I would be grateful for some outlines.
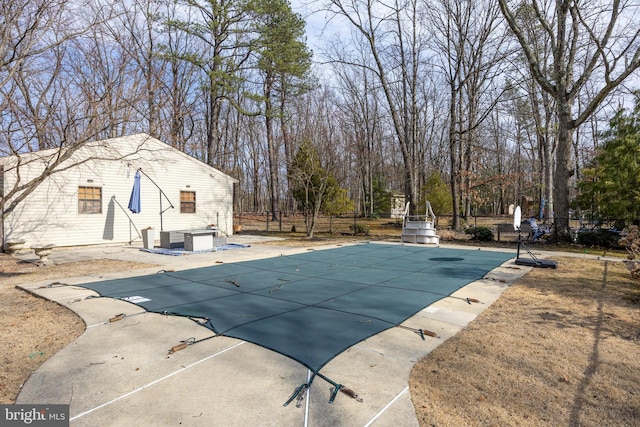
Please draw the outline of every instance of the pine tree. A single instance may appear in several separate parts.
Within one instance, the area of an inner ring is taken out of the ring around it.
[[[282,115],[287,94],[294,88],[299,88],[298,92],[303,92],[306,87],[307,76],[311,63],[311,53],[307,47],[304,37],[305,31],[305,21],[297,14],[293,12],[288,0],[249,0],[248,7],[254,20],[254,27],[257,37],[253,47],[258,57],[257,67],[262,76],[262,99],[264,103],[264,109],[263,114],[265,118],[270,182],[270,193],[272,216],[272,220],[276,220],[276,212],[278,208],[278,152],[274,139],[274,119]]]
[[[604,143],[599,153],[590,166],[583,171],[583,180],[577,184],[581,194],[576,198],[576,205],[584,210],[589,210],[597,219],[616,219],[624,222],[637,221],[640,217],[640,97],[638,97],[633,112],[629,113],[623,109],[617,112],[609,123],[609,129],[601,135]]]

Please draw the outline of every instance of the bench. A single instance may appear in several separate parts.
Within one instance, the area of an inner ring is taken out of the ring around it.
[[[501,234],[507,233],[508,234],[518,234],[518,232],[514,230],[514,227],[512,223],[502,223],[497,225],[497,241],[500,241]],[[521,223],[520,228],[521,232],[526,234],[528,239],[531,234],[532,229],[530,223]]]

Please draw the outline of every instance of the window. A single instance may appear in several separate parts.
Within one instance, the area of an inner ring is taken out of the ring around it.
[[[191,191],[180,191],[180,213],[196,213],[196,193]]]
[[[80,186],[78,189],[78,214],[98,214],[102,213],[102,196],[101,187],[87,187]]]

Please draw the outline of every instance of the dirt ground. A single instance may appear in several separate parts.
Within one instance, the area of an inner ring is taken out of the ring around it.
[[[422,426],[547,425],[640,425],[640,286],[633,282],[622,263],[571,258],[555,258],[560,262],[558,270],[536,269],[526,275],[464,330],[416,364],[410,378],[411,397]],[[0,403],[14,403],[21,385],[40,364],[84,331],[83,321],[65,308],[16,289],[15,284],[59,279],[97,270],[114,271],[149,266],[142,264],[104,259],[86,263],[72,263],[39,267],[0,253],[0,324],[5,345],[0,347]],[[326,244],[329,239],[321,237],[311,242],[301,238],[273,244],[303,245]],[[334,241],[353,241],[352,236]]]

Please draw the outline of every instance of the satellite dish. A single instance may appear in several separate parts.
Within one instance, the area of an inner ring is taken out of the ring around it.
[[[520,206],[518,206],[515,208],[513,224],[515,232],[520,230],[521,218],[521,210]]]

